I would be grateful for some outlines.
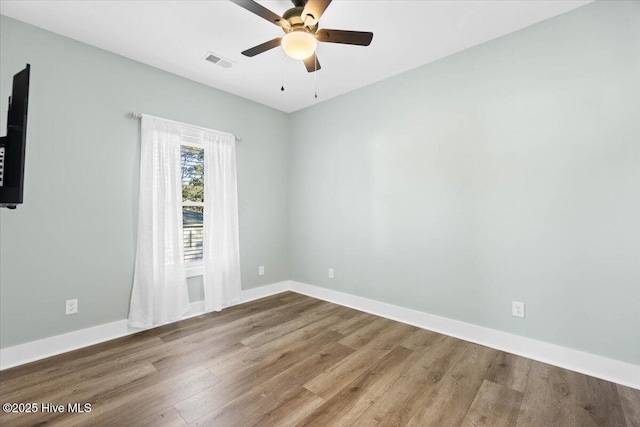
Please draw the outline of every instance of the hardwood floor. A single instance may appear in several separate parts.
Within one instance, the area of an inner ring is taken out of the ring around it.
[[[537,426],[640,426],[640,391],[510,354],[293,293],[284,293],[212,313],[0,372],[1,403],[36,403],[37,413],[0,413],[1,426],[51,425],[76,426],[365,426]],[[90,403],[90,412],[70,413],[68,405]]]

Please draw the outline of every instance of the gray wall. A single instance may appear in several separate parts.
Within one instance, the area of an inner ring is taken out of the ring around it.
[[[292,279],[631,362],[640,365],[640,57],[640,2],[597,2],[545,22],[294,114],[292,122],[290,229]],[[526,302],[527,318],[511,317],[511,300]],[[328,267],[335,268],[335,280],[327,279]]]
[[[5,347],[126,318],[130,299],[135,251],[139,169],[139,123],[124,117],[128,111],[137,111],[235,133],[245,139],[237,147],[242,279],[244,289],[288,279],[288,187],[289,117],[283,113],[2,16],[0,22],[0,129],[6,129],[6,101],[11,91],[11,77],[28,62],[32,66],[26,170],[25,203],[14,211],[0,209],[0,346]],[[64,316],[65,299],[79,298],[79,314]],[[196,278],[189,281],[192,300],[202,299],[201,282]],[[257,265],[266,265],[266,276],[257,277]]]

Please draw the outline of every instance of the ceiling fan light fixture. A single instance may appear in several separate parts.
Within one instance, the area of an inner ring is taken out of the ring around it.
[[[302,60],[307,58],[314,54],[317,47],[317,40],[313,35],[303,30],[298,31],[291,31],[284,36],[281,41],[281,45],[286,54],[292,58]]]

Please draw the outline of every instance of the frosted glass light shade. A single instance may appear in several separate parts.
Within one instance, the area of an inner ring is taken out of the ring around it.
[[[302,60],[308,58],[315,52],[317,45],[317,40],[310,34],[304,31],[293,31],[286,34],[281,41],[281,45],[287,55],[295,59]]]

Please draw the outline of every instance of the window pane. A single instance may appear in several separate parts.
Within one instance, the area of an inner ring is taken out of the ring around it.
[[[203,207],[183,207],[183,229],[184,251],[185,262],[191,262],[201,260],[203,256]]]
[[[181,146],[182,185],[183,201],[204,202],[204,149],[186,146]]]

